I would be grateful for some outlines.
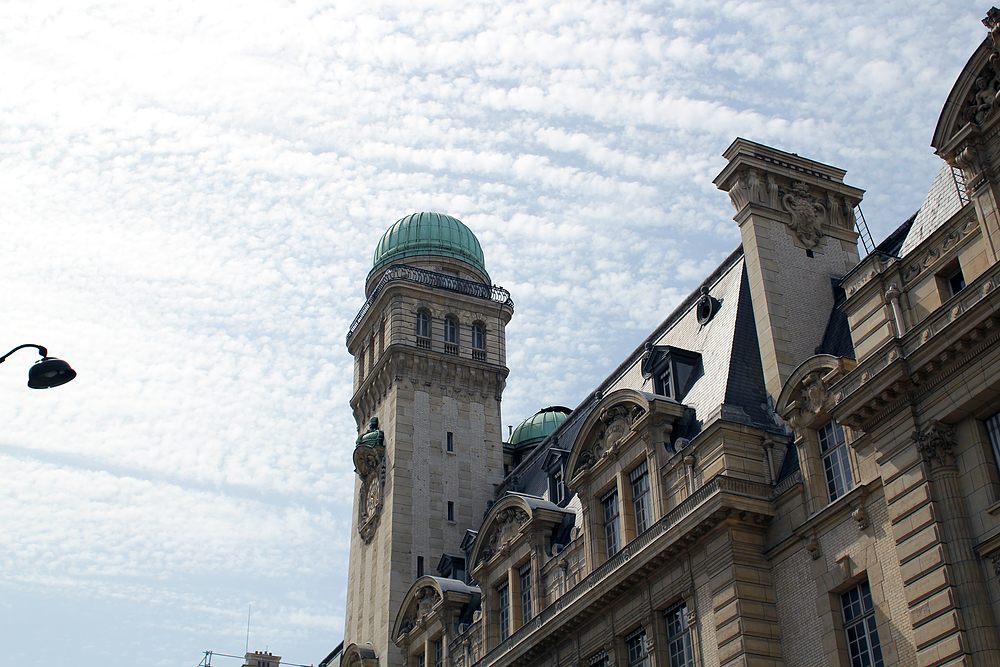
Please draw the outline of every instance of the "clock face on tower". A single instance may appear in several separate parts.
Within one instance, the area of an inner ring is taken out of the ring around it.
[[[368,474],[362,478],[362,485],[359,491],[358,506],[358,532],[366,543],[370,543],[377,527],[382,508],[385,470],[384,461],[380,455],[377,464],[368,468]]]

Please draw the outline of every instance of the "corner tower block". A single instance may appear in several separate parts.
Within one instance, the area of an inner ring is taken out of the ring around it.
[[[821,342],[835,301],[831,280],[843,277],[859,260],[854,210],[863,197],[863,191],[842,183],[846,171],[739,138],[722,155],[730,162],[714,181],[718,188],[727,192],[737,212],[734,217],[740,228],[767,391],[776,401],[784,382],[799,363],[812,356]]]
[[[345,647],[371,647],[351,658],[365,667],[402,667],[402,653],[389,634],[408,590],[422,576],[430,575],[444,554],[457,554],[467,531],[477,529],[493,495],[493,486],[502,482],[504,457],[500,402],[508,371],[505,365],[505,327],[513,313],[513,303],[505,289],[491,285],[480,243],[468,226],[451,216],[427,212],[411,214],[395,222],[378,242],[366,283],[366,300],[347,334],[347,346],[355,361],[354,391],[351,401],[359,433],[354,452],[356,478],[345,625]]]

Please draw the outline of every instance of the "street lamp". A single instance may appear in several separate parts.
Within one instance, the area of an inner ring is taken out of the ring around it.
[[[16,347],[0,358],[0,364],[4,361],[13,353],[23,348],[36,348],[42,358],[35,362],[29,370],[28,388],[41,389],[55,387],[67,383],[76,377],[76,373],[66,362],[56,358],[47,356],[47,351],[45,347],[33,344],[25,344]]]

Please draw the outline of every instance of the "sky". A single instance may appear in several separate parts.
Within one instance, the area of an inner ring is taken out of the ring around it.
[[[739,136],[846,169],[845,182],[868,191],[861,207],[876,240],[916,212],[941,163],[929,146],[938,116],[957,75],[987,32],[980,22],[990,4],[965,0],[906,2],[758,0],[456,2],[452,1],[76,2],[6,0],[0,4],[0,107],[1,353],[22,343],[38,343],[77,369],[77,380],[40,392],[24,386],[36,352],[22,349],[0,366],[0,637],[11,664],[197,666],[206,650],[237,655],[249,648],[268,649],[293,663],[316,664],[342,640],[353,487],[352,363],[344,337],[360,306],[375,244],[388,225],[414,211],[440,211],[461,219],[478,235],[492,280],[510,291],[516,308],[507,332],[509,376],[502,407],[504,424],[515,425],[546,405],[576,406],[740,241],[733,208],[711,181],[726,164],[720,154]]]

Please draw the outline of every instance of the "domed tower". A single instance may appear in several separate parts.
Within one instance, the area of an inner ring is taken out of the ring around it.
[[[477,528],[503,472],[503,450],[500,402],[508,370],[505,365],[505,327],[514,312],[508,292],[491,284],[479,240],[465,224],[453,217],[437,213],[416,213],[400,219],[385,232],[375,249],[373,267],[366,280],[366,301],[348,332],[347,345],[355,360],[354,391],[351,402],[359,431],[354,457],[357,475],[345,625],[345,663],[401,667],[401,653],[388,637],[406,590],[447,552],[458,553],[466,530]]]
[[[561,406],[552,406],[540,410],[513,429],[504,447],[504,468],[505,476],[520,464],[523,459],[541,442],[566,420],[572,410]]]

